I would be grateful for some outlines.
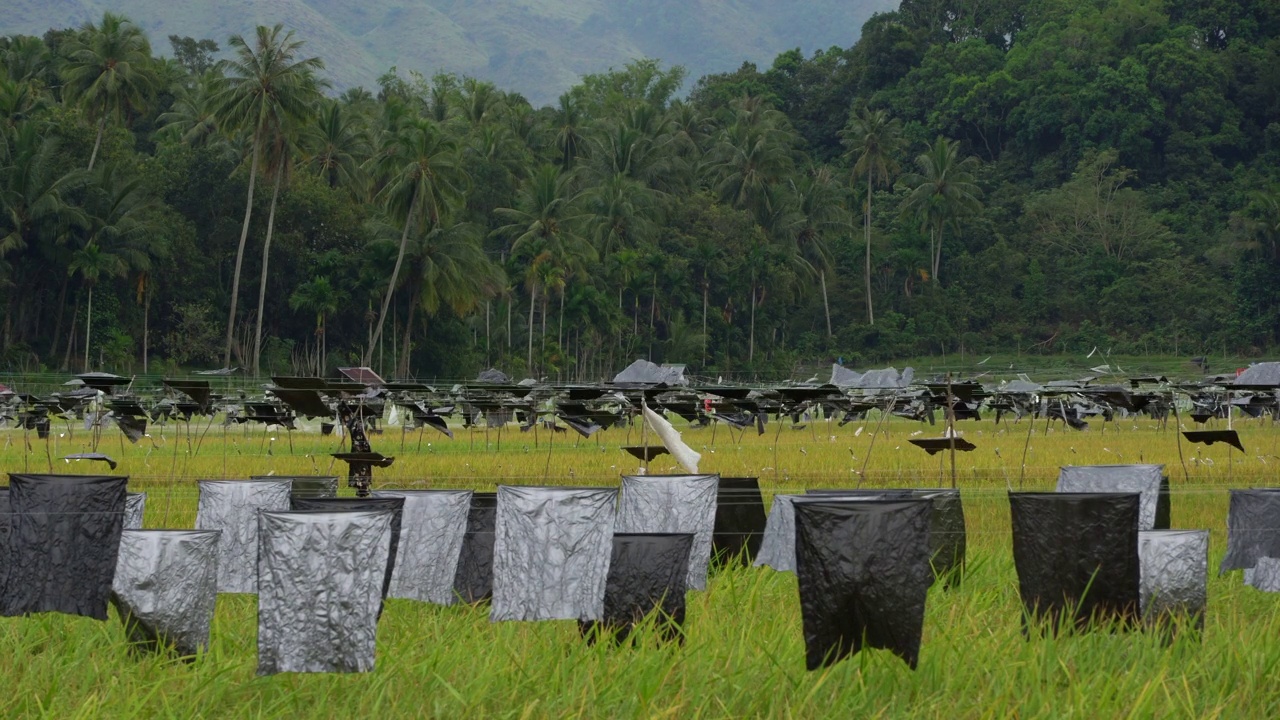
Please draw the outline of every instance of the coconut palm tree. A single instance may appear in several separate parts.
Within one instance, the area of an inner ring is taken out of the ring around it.
[[[938,283],[944,230],[960,217],[977,212],[981,207],[980,199],[982,192],[975,182],[973,174],[979,163],[976,157],[959,158],[959,143],[938,135],[934,143],[916,159],[917,172],[904,177],[903,182],[912,189],[904,205],[904,212],[914,212],[921,223],[921,227],[930,233],[931,261],[931,280]]]
[[[363,185],[362,162],[369,156],[371,149],[368,130],[361,116],[344,103],[332,100],[322,100],[316,117],[303,128],[301,142],[308,168],[324,179],[332,189],[343,186],[354,189]]]
[[[867,189],[864,213],[865,251],[864,280],[868,324],[874,324],[874,317],[871,286],[871,237],[872,217],[871,206],[875,183],[888,184],[899,168],[893,156],[900,149],[902,141],[901,123],[883,110],[872,110],[864,106],[851,116],[841,134],[847,150],[844,156],[853,162],[852,174],[855,178],[865,177]]]
[[[315,333],[319,352],[317,373],[323,375],[327,367],[326,317],[338,311],[346,295],[333,286],[327,277],[314,277],[309,281],[299,285],[289,297],[289,304],[292,310],[313,313],[316,319]]]
[[[68,98],[82,105],[96,126],[96,136],[87,169],[93,170],[108,120],[121,120],[141,109],[154,92],[155,77],[152,68],[151,49],[145,33],[124,16],[106,12],[99,26],[87,22],[71,42],[62,71],[65,92]]]
[[[253,43],[236,34],[228,41],[234,53],[233,58],[220,62],[220,69],[226,78],[214,100],[215,112],[223,129],[245,132],[248,136],[250,151],[249,179],[245,212],[236,258],[224,354],[224,366],[229,368],[243,255],[251,220],[254,190],[262,151],[273,135],[309,116],[320,95],[321,82],[314,75],[325,66],[319,58],[298,58],[303,42],[295,39],[292,31],[285,32],[281,24],[272,27],[258,26]]]
[[[372,337],[364,357],[366,366],[371,361],[373,350],[377,346],[399,277],[411,233],[424,233],[437,226],[449,203],[464,194],[468,178],[459,161],[456,142],[442,130],[436,122],[425,118],[409,118],[404,120],[399,129],[389,136],[379,155],[372,159],[375,174],[383,180],[377,197],[390,217],[401,219],[403,224],[397,257]]]
[[[789,243],[795,266],[806,274],[817,277],[823,298],[827,337],[832,337],[832,327],[826,280],[826,272],[832,269],[833,263],[827,239],[831,232],[848,227],[843,221],[844,214],[841,209],[845,189],[837,183],[830,169],[823,167],[810,167],[790,178],[785,185],[786,210],[781,217],[781,226],[776,230]]]
[[[214,100],[219,79],[210,72],[198,77],[189,87],[180,87],[171,108],[157,119],[162,127],[159,132],[162,137],[175,138],[191,146],[199,147],[215,143],[223,139],[219,133],[219,124]]]

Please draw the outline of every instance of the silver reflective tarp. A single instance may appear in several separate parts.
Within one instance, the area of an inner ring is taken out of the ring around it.
[[[914,376],[914,369],[909,366],[900,373],[893,367],[876,370],[870,370],[865,373],[861,373],[838,364],[833,364],[830,384],[843,388],[876,389],[883,389],[904,388],[910,385]]]
[[[457,598],[454,588],[454,581],[465,534],[472,493],[468,490],[388,491],[374,491],[374,498],[400,497],[404,499],[397,555],[389,596],[445,605],[452,605]]]
[[[111,598],[126,629],[130,642],[154,650],[171,647],[182,656],[194,655],[207,648],[216,599],[218,540],[219,530],[134,530],[126,529],[122,533]]]
[[[143,525],[146,497],[146,493],[126,493],[125,508],[124,529],[129,530],[137,530],[142,529]]]
[[[1145,464],[1120,465],[1065,466],[1061,468],[1056,488],[1056,492],[1082,492],[1140,493],[1139,531],[1144,531],[1156,529],[1165,465]]]
[[[719,480],[718,475],[625,476],[622,479],[616,533],[688,533],[694,535],[688,562],[687,587],[694,590],[705,590],[714,528]]]
[[[257,593],[258,525],[258,512],[263,511],[281,511],[289,509],[291,484],[289,480],[250,480],[216,481],[199,481],[199,496],[195,528],[221,530],[218,563],[218,593]]]
[[[684,366],[661,366],[644,359],[638,359],[629,366],[615,376],[612,382],[622,384],[664,384],[674,386],[681,386],[686,385],[688,381],[684,376]]]
[[[1171,615],[1202,618],[1207,600],[1208,555],[1209,533],[1205,530],[1161,530],[1139,532],[1140,592],[1140,604],[1143,617],[1148,621]]]
[[[390,551],[393,511],[263,512],[259,515],[258,675],[286,672],[362,672],[374,669],[377,622],[382,602],[382,587]]]
[[[1267,386],[1280,386],[1280,362],[1263,362],[1252,364],[1237,376],[1234,381],[1234,385]]]
[[[1255,567],[1245,570],[1245,584],[1266,592],[1280,592],[1280,559],[1268,557],[1262,557],[1257,559]]]
[[[754,563],[757,566],[768,566],[778,571],[795,572],[795,524],[793,502],[804,495],[775,495],[759,550]]]
[[[492,621],[517,620],[525,621],[567,619],[596,620],[601,618],[615,523],[616,488],[498,486],[493,573]]]

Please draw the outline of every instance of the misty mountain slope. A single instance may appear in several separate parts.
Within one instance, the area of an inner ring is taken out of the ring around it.
[[[105,9],[125,14],[147,31],[158,53],[168,49],[168,34],[214,39],[225,48],[229,35],[250,33],[255,24],[283,23],[307,42],[307,51],[324,58],[334,87],[374,86],[378,76],[395,65],[402,74],[415,70],[427,76],[443,71],[471,75],[495,82],[501,88],[521,92],[537,104],[549,103],[583,74],[607,70],[644,55],[687,67],[691,80],[708,73],[733,70],[746,59],[766,66],[780,52],[799,46],[808,54],[815,49],[854,44],[862,25],[875,12],[896,8],[894,0],[805,0],[787,3],[776,0],[363,0],[233,0],[176,2],[156,0],[10,0],[0,19],[0,33],[41,34],[51,27],[68,27],[99,18]]]

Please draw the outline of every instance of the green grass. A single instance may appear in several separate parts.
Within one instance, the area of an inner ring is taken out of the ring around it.
[[[0,620],[0,715],[13,716],[410,717],[1243,717],[1280,717],[1280,617],[1276,597],[1242,586],[1238,572],[1219,579],[1214,572],[1225,548],[1226,488],[1274,483],[1276,430],[1265,422],[1238,423],[1249,455],[1183,444],[1188,472],[1181,470],[1174,433],[1143,419],[1081,434],[1034,426],[1023,484],[1027,489],[1049,489],[1061,463],[1166,462],[1173,481],[1173,526],[1211,529],[1209,607],[1203,636],[1181,636],[1166,646],[1152,633],[1106,633],[1025,640],[1010,547],[1007,486],[1017,486],[1027,425],[964,424],[965,436],[980,447],[956,461],[969,531],[969,576],[958,590],[930,590],[919,668],[913,672],[887,651],[867,651],[825,670],[806,673],[795,576],[762,569],[736,569],[714,575],[706,592],[690,593],[685,646],[588,647],[572,622],[489,624],[485,608],[435,606],[391,600],[379,627],[378,668],[369,674],[256,676],[256,605],[253,596],[220,597],[209,652],[192,663],[130,653],[114,615],[107,623],[56,615]],[[487,453],[483,433],[460,430],[456,439],[408,436],[401,452],[398,428],[372,438],[375,449],[398,456],[393,468],[375,473],[376,485],[490,488],[497,483],[601,484],[636,468],[616,447],[627,442],[625,430],[604,432],[600,442],[527,435],[504,431],[499,452],[492,432]],[[333,439],[302,433],[265,442],[261,433],[211,431],[193,457],[171,427],[122,452],[113,432],[99,447],[117,457],[132,489],[148,491],[147,527],[190,526],[195,519],[195,479],[328,471]],[[732,438],[723,430],[686,430],[686,441],[704,453],[703,469],[728,475],[759,474],[768,493],[857,483],[875,427],[815,425]],[[934,485],[950,483],[949,467],[906,443],[912,432],[938,430],[895,419],[875,442],[864,481],[869,485]],[[32,436],[28,452],[21,432],[3,431],[0,470],[56,471],[94,472],[100,467],[64,464]],[[59,438],[57,454],[89,449],[87,435]],[[667,471],[665,455],[651,471]]]

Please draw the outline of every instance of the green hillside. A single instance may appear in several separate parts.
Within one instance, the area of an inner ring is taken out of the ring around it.
[[[328,73],[337,89],[358,85],[373,86],[377,77],[393,65],[402,71],[416,70],[427,76],[443,71],[482,78],[525,95],[536,104],[549,103],[586,73],[600,72],[641,56],[662,58],[668,64],[685,64],[691,77],[734,69],[745,59],[767,65],[778,52],[797,47],[806,50],[852,45],[863,22],[874,13],[897,6],[890,0],[811,0],[800,3],[780,3],[767,0],[480,0],[288,0],[173,3],[156,0],[11,0],[0,18],[0,34],[42,34],[51,27],[77,26],[109,10],[129,16],[154,39],[159,50],[169,34],[213,39],[223,46],[230,35],[250,33],[255,25],[281,22],[296,30],[311,51],[328,60]]]

